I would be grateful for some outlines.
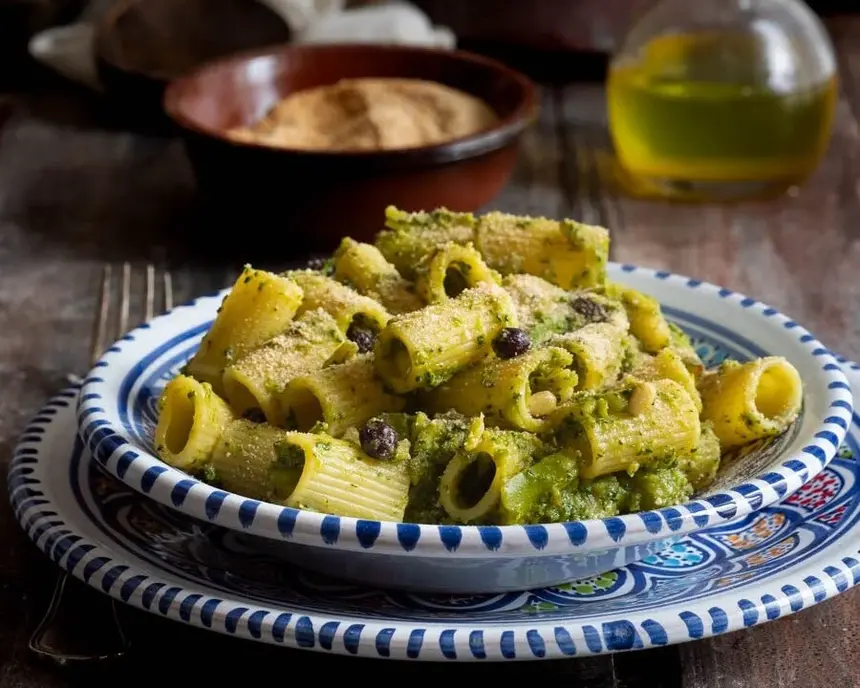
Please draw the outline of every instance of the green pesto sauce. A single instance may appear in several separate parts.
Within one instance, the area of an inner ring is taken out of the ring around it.
[[[279,441],[274,444],[274,451],[278,465],[284,468],[299,468],[303,466],[305,459],[305,452],[301,447],[285,441]]]
[[[622,473],[604,476],[591,480],[579,480],[577,458],[560,453],[547,456],[508,482],[503,491],[502,519],[504,524],[525,524],[608,518],[616,515],[660,508],[685,502],[691,495],[694,489],[683,471],[675,465],[650,467],[638,470],[632,477]]]
[[[422,523],[448,523],[453,522],[439,503],[438,487],[441,474],[458,449],[462,447],[469,433],[471,422],[467,417],[454,413],[441,414],[431,418],[423,412],[418,412],[412,420],[410,432],[411,451],[408,466],[412,486],[405,516],[406,521]]]

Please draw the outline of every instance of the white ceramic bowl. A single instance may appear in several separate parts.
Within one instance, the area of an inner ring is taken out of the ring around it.
[[[832,460],[851,422],[853,403],[849,385],[832,354],[796,322],[754,299],[689,278],[632,266],[611,264],[610,277],[657,297],[667,316],[691,334],[707,364],[714,364],[726,356],[738,359],[768,355],[784,355],[799,370],[805,385],[803,414],[791,430],[724,469],[707,494],[680,506],[604,519],[524,526],[443,526],[361,520],[298,510],[247,498],[209,486],[155,458],[152,439],[156,420],[156,401],[163,386],[193,354],[212,320],[225,292],[200,298],[161,316],[126,335],[106,352],[85,380],[78,403],[79,433],[103,469],[152,499],[203,521],[244,533],[253,543],[297,564],[329,574],[382,587],[457,593],[486,593],[550,586],[575,578],[588,577],[640,559],[691,532],[726,523],[787,497],[814,476]]]

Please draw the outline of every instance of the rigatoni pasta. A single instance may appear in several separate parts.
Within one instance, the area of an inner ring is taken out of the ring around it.
[[[702,410],[702,403],[695,376],[686,363],[682,353],[673,348],[665,348],[655,355],[644,355],[638,358],[637,362],[630,372],[631,376],[646,381],[654,381],[662,379],[670,379],[681,385],[690,394],[700,414]]]
[[[288,440],[290,436],[287,431],[265,423],[258,423],[241,418],[232,421],[225,428],[213,450],[210,461],[206,465],[204,475],[208,481],[222,488],[254,499],[280,502],[288,498],[298,482],[302,467],[291,460]]]
[[[578,377],[577,390],[600,390],[611,386],[617,382],[628,350],[629,344],[625,333],[620,333],[616,327],[608,323],[591,323],[572,332],[556,335],[548,339],[547,345],[562,348],[571,354],[572,366]]]
[[[537,275],[562,288],[593,287],[604,283],[610,236],[605,228],[587,225],[569,220],[556,221],[543,218],[525,218],[493,211],[481,217],[476,226],[475,243],[488,265],[505,274],[522,273]]]
[[[193,470],[208,461],[216,444],[228,422],[233,418],[233,412],[221,398],[217,396],[208,382],[201,382],[184,374],[172,379],[163,390],[158,402],[159,416],[155,432],[156,451],[168,464],[184,470]]]
[[[334,278],[359,292],[376,300],[392,314],[408,312],[422,308],[424,303],[416,293],[414,284],[402,277],[395,266],[387,261],[380,251],[373,245],[355,241],[347,237],[343,239],[334,256]]]
[[[394,265],[404,277],[413,278],[419,263],[439,247],[447,243],[467,244],[474,241],[476,218],[470,213],[457,213],[442,209],[426,212],[408,213],[393,207],[387,207],[385,214],[385,229],[377,235],[375,244],[385,258]]]
[[[672,333],[668,323],[663,316],[659,303],[652,297],[630,288],[616,283],[612,283],[605,286],[605,293],[611,297],[620,301],[624,306],[628,314],[630,332],[640,343],[644,351],[651,353],[655,353],[670,345],[672,338]]]
[[[549,418],[559,405],[570,400],[577,386],[578,378],[571,368],[572,356],[563,349],[552,346],[531,351],[521,356],[506,360],[493,357],[463,371],[447,382],[436,387],[424,396],[422,406],[434,412],[444,412],[453,409],[469,417],[484,413],[485,419],[501,426],[536,433],[542,431],[549,422]]]
[[[640,467],[668,457],[688,455],[698,445],[701,433],[701,425],[697,407],[687,391],[673,380],[660,380],[655,382],[636,382],[624,389],[584,398],[561,411],[561,445],[569,451],[576,451],[580,457],[580,474],[588,479],[618,472],[634,473]]]
[[[287,331],[275,337],[236,361],[224,371],[223,384],[226,398],[237,414],[241,415],[257,410],[262,412],[267,421],[277,426],[283,426],[287,420],[280,397],[289,382],[297,377],[319,369],[344,342],[344,335],[335,319],[321,308],[306,312],[291,324]]]
[[[442,303],[430,305],[421,310],[395,317],[380,335],[374,351],[377,370],[389,386],[399,394],[419,389],[429,389],[452,377],[456,372],[484,358],[491,352],[492,340],[504,327],[516,326],[516,315],[508,294],[499,286],[482,283]]]
[[[345,334],[353,327],[377,332],[383,329],[391,316],[380,303],[325,275],[313,270],[296,270],[285,273],[299,285],[303,292],[303,298],[296,314],[298,316],[320,309],[328,313],[335,321],[340,330]]]
[[[726,361],[716,370],[705,375],[700,382],[703,418],[712,422],[714,430],[723,451],[783,432],[798,416],[802,401],[802,384],[798,371],[784,359],[777,357],[768,357],[744,363]]]
[[[303,292],[293,280],[246,266],[225,298],[211,327],[203,339],[199,349],[187,365],[187,372],[200,381],[208,382],[218,394],[223,394],[222,377],[225,367],[248,352],[287,329],[302,301]]]
[[[488,523],[496,520],[503,487],[509,480],[528,467],[544,448],[540,440],[530,433],[500,430],[487,430],[473,449],[458,452],[446,467],[440,482],[440,503],[451,518],[462,523]]]
[[[344,238],[331,260],[319,269],[292,270],[276,275],[247,267],[231,290],[198,353],[162,393],[154,443],[161,459],[234,493],[294,507],[355,518],[432,523],[521,524],[597,518],[678,504],[713,484],[724,455],[785,431],[800,413],[803,391],[798,372],[781,356],[727,363],[708,371],[686,333],[667,319],[653,296],[606,280],[607,230],[574,222],[491,213],[478,215],[440,210],[413,213],[389,208],[373,244]]]
[[[291,433],[285,443],[294,450],[296,464],[301,464],[301,474],[294,490],[286,501],[287,506],[359,518],[398,521],[402,519],[406,506],[409,488],[409,475],[404,461],[390,462],[376,460],[366,455],[354,444],[322,434]]]
[[[463,291],[480,283],[500,284],[500,276],[485,264],[480,254],[471,243],[464,245],[449,242],[428,255],[417,268],[416,281],[417,291],[427,304],[438,303],[460,295]]]
[[[328,434],[338,437],[350,428],[359,426],[369,419],[381,413],[401,411],[405,405],[406,400],[387,391],[370,355],[360,355],[346,362],[333,365],[292,379],[279,397],[282,410],[287,417],[287,424],[301,431],[309,431],[319,423],[323,423]]]

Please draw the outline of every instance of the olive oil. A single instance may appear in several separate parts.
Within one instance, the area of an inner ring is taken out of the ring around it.
[[[657,37],[645,46],[638,60],[613,63],[608,80],[608,101],[611,132],[621,166],[635,184],[670,197],[697,199],[756,196],[781,191],[805,178],[817,167],[829,141],[837,93],[836,75],[815,84],[798,86],[798,71],[780,71],[779,61],[773,59],[773,46],[761,46],[760,37],[739,33],[695,33]]]

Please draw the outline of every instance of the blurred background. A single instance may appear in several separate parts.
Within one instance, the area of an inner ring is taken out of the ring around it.
[[[503,56],[517,63],[533,61],[531,65],[542,77],[570,78],[570,70],[590,69],[596,75],[631,23],[644,9],[654,4],[651,0],[471,0],[414,0],[413,4],[422,9],[434,23],[447,26],[457,35],[459,47],[497,56]],[[27,43],[33,35],[49,27],[74,21],[82,15],[88,18],[99,18],[113,5],[124,0],[0,0],[0,89],[21,86],[40,76],[44,77],[44,71],[27,51]],[[809,0],[808,4],[823,17],[860,11],[858,0]],[[381,4],[373,0],[348,0],[347,7]],[[563,64],[550,64],[550,58],[561,60]],[[198,20],[206,22],[205,15]],[[245,0],[247,5],[255,0]]]
[[[0,0],[0,118],[16,109],[60,126],[49,133],[73,149],[62,165],[93,177],[87,158],[118,149],[120,138],[84,141],[59,133],[64,125],[128,132],[136,146],[159,137],[168,143],[158,150],[168,159],[153,189],[134,190],[148,199],[150,224],[142,235],[127,227],[102,230],[144,252],[159,244],[158,233],[195,238],[216,228],[247,221],[268,231],[273,225],[295,255],[330,249],[344,232],[367,238],[388,201],[412,209],[442,205],[461,211],[493,206],[537,214],[579,214],[582,220],[609,224],[613,194],[646,200],[726,203],[741,200],[766,200],[794,192],[816,171],[830,144],[838,91],[838,66],[830,32],[860,7],[850,0],[513,0],[415,0],[411,3],[361,0]],[[243,145],[223,134],[230,127],[249,125],[290,92],[352,76],[387,76],[429,79],[462,88],[500,110],[502,125],[471,145],[443,145],[422,154],[398,153],[354,160],[350,155],[321,156]],[[379,59],[351,53],[323,65],[316,53],[292,52],[259,64],[242,57],[252,50],[321,43],[352,43],[428,47],[443,53],[455,48],[495,59],[500,67],[473,69],[461,60],[394,53]],[[561,169],[563,204],[540,201],[541,177]],[[205,64],[236,57],[229,75],[203,79]],[[171,82],[183,84],[164,102],[165,89]],[[320,232],[295,230],[316,224]]]

